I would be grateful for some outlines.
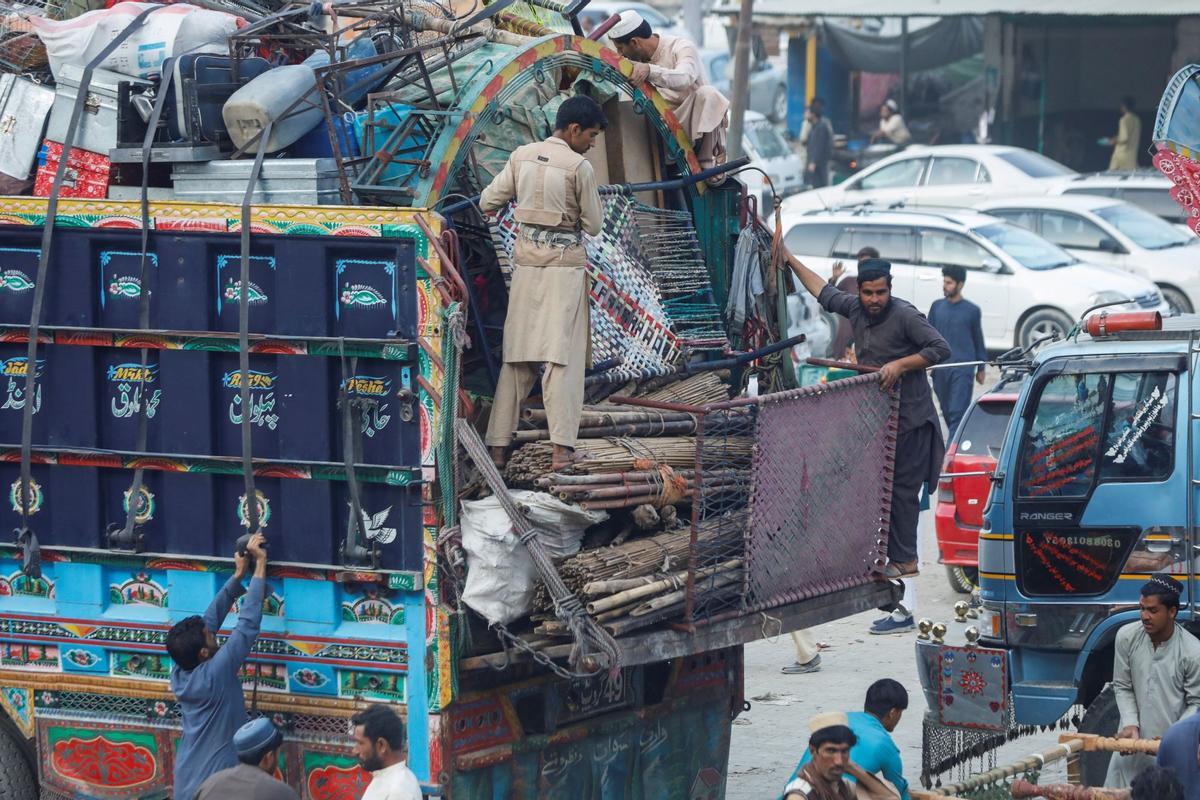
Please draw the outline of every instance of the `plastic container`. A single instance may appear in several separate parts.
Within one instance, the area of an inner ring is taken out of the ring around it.
[[[798,378],[801,387],[814,385],[852,377],[859,373],[853,371],[814,365],[801,365],[799,369]]]

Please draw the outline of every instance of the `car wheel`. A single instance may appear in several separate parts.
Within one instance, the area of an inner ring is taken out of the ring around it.
[[[1120,711],[1117,705],[1113,688],[1110,683],[1089,705],[1078,727],[1080,733],[1096,734],[1106,737],[1115,737],[1120,724]],[[1085,786],[1104,786],[1112,753],[1107,751],[1098,750],[1080,754],[1081,780]]]
[[[978,567],[946,565],[946,571],[951,588],[957,593],[962,594],[971,594],[978,586]]]
[[[1053,309],[1039,309],[1029,314],[1021,323],[1018,329],[1016,339],[1016,346],[1023,348],[1027,348],[1035,342],[1053,333],[1057,333],[1060,339],[1065,338],[1066,334],[1072,329],[1074,323],[1070,317],[1063,312]]]
[[[772,102],[770,117],[772,121],[779,123],[785,121],[787,117],[788,107],[788,96],[786,86],[780,85],[776,90]]]
[[[1185,293],[1175,287],[1167,286],[1159,286],[1164,299],[1170,307],[1172,314],[1190,314],[1194,310],[1192,304]]]

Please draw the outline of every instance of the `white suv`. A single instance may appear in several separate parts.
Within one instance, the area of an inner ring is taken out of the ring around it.
[[[942,267],[954,265],[965,267],[968,275],[964,295],[981,307],[985,344],[990,351],[1003,351],[1015,345],[1026,346],[1041,337],[1057,331],[1063,337],[1090,306],[1116,301],[1126,301],[1113,310],[1154,310],[1170,313],[1157,287],[1145,279],[1114,268],[1086,263],[1028,230],[977,212],[858,211],[816,212],[783,216],[787,248],[819,274],[830,275],[833,262],[842,259],[851,275],[855,267],[855,255],[863,246],[875,247],[892,266],[894,296],[910,301],[925,313],[942,294]]]
[[[976,207],[980,210],[1035,232],[1079,257],[1093,263],[1115,267],[1144,277],[1157,284],[1174,313],[1191,313],[1200,307],[1200,246],[1200,238],[1138,207],[1122,201],[1099,196],[1066,195],[1054,197],[1028,197],[989,201]]]

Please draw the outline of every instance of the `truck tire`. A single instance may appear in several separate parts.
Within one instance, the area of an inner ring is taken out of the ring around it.
[[[971,594],[978,586],[978,567],[946,565],[946,571],[950,586],[957,594]]]
[[[1110,737],[1116,735],[1120,722],[1120,715],[1112,685],[1107,685],[1087,708],[1079,727],[1079,732],[1097,734]],[[1081,779],[1085,786],[1103,786],[1112,754],[1104,751],[1096,751],[1080,755]]]
[[[36,776],[25,753],[8,725],[0,726],[0,800],[38,800],[39,792]]]

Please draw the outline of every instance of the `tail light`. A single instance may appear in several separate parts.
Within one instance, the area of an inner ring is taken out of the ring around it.
[[[947,477],[943,477],[939,479],[938,488],[938,503],[954,504],[955,500],[953,484],[953,478]],[[948,449],[943,462],[941,471],[943,475],[953,472],[953,461],[956,450],[956,445],[952,444]]]

